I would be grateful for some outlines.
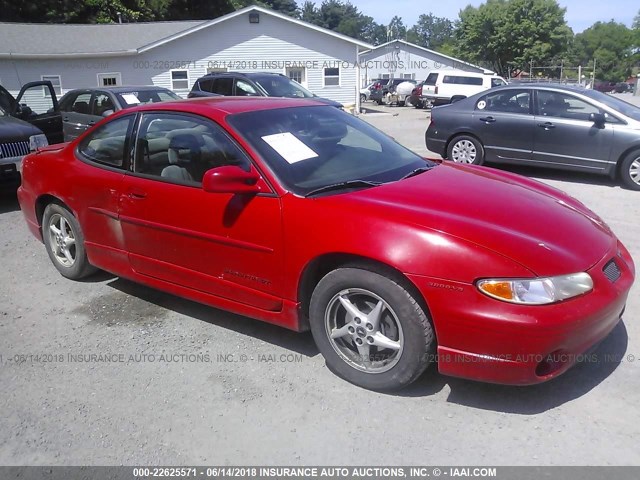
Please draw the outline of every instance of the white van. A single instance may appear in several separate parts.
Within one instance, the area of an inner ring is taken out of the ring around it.
[[[488,89],[508,84],[503,78],[494,74],[486,74],[456,70],[437,70],[429,73],[428,78],[422,83],[422,92],[417,92],[421,102],[437,105],[454,102]]]

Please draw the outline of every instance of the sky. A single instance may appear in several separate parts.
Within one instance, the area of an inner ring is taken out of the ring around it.
[[[432,14],[439,17],[444,17],[454,20],[458,18],[458,12],[469,4],[477,6],[485,2],[481,0],[424,0],[420,1],[412,0],[348,0],[364,14],[373,17],[377,23],[386,24],[396,15],[400,16],[407,27],[413,26],[420,14]],[[575,33],[579,33],[598,21],[608,22],[612,19],[631,27],[634,18],[640,9],[640,2],[636,0],[559,0],[560,7],[566,8],[565,19]],[[322,0],[315,0],[316,5],[322,4]]]

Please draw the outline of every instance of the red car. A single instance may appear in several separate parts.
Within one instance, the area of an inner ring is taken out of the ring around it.
[[[351,382],[370,389],[389,390],[409,385],[435,360],[441,373],[490,382],[526,385],[548,380],[567,370],[582,354],[609,334],[621,317],[634,276],[634,264],[628,252],[604,222],[578,201],[549,186],[509,173],[481,167],[432,162],[419,157],[360,119],[312,100],[226,97],[147,105],[113,114],[70,144],[46,147],[25,158],[19,202],[31,232],[42,240],[55,267],[67,278],[80,279],[99,268],[167,292],[298,331],[310,330],[330,369]]]

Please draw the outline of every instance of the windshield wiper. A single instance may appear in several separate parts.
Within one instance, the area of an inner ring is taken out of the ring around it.
[[[434,165],[422,167],[417,168],[411,171],[402,177],[400,180],[403,180],[433,169],[438,164],[434,164]]]
[[[383,182],[376,182],[361,180],[352,180],[328,185],[312,190],[304,196],[307,197],[317,194],[321,193],[335,190],[339,190],[347,188],[355,188],[362,187],[362,188],[379,186]]]

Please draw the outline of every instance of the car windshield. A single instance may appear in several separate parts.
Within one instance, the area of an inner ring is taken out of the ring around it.
[[[254,78],[254,81],[270,96],[277,97],[300,98],[311,98],[316,96],[296,82],[286,77],[278,75],[270,75],[268,76]]]
[[[585,89],[584,91],[581,91],[582,94],[600,102],[626,116],[638,121],[640,121],[640,108],[624,101],[616,97],[594,90]]]
[[[437,164],[422,158],[399,144],[367,123],[351,115],[330,106],[309,106],[248,112],[229,116],[228,122],[261,156],[278,178],[284,187],[299,195],[305,195],[327,186],[346,183],[358,187],[396,181],[423,167],[431,167]],[[339,193],[338,189],[331,193]]]
[[[116,93],[120,103],[124,108],[142,104],[163,102],[164,101],[177,100],[182,99],[178,95],[169,90],[163,89],[158,89],[156,90],[144,90],[125,92],[120,92]]]

